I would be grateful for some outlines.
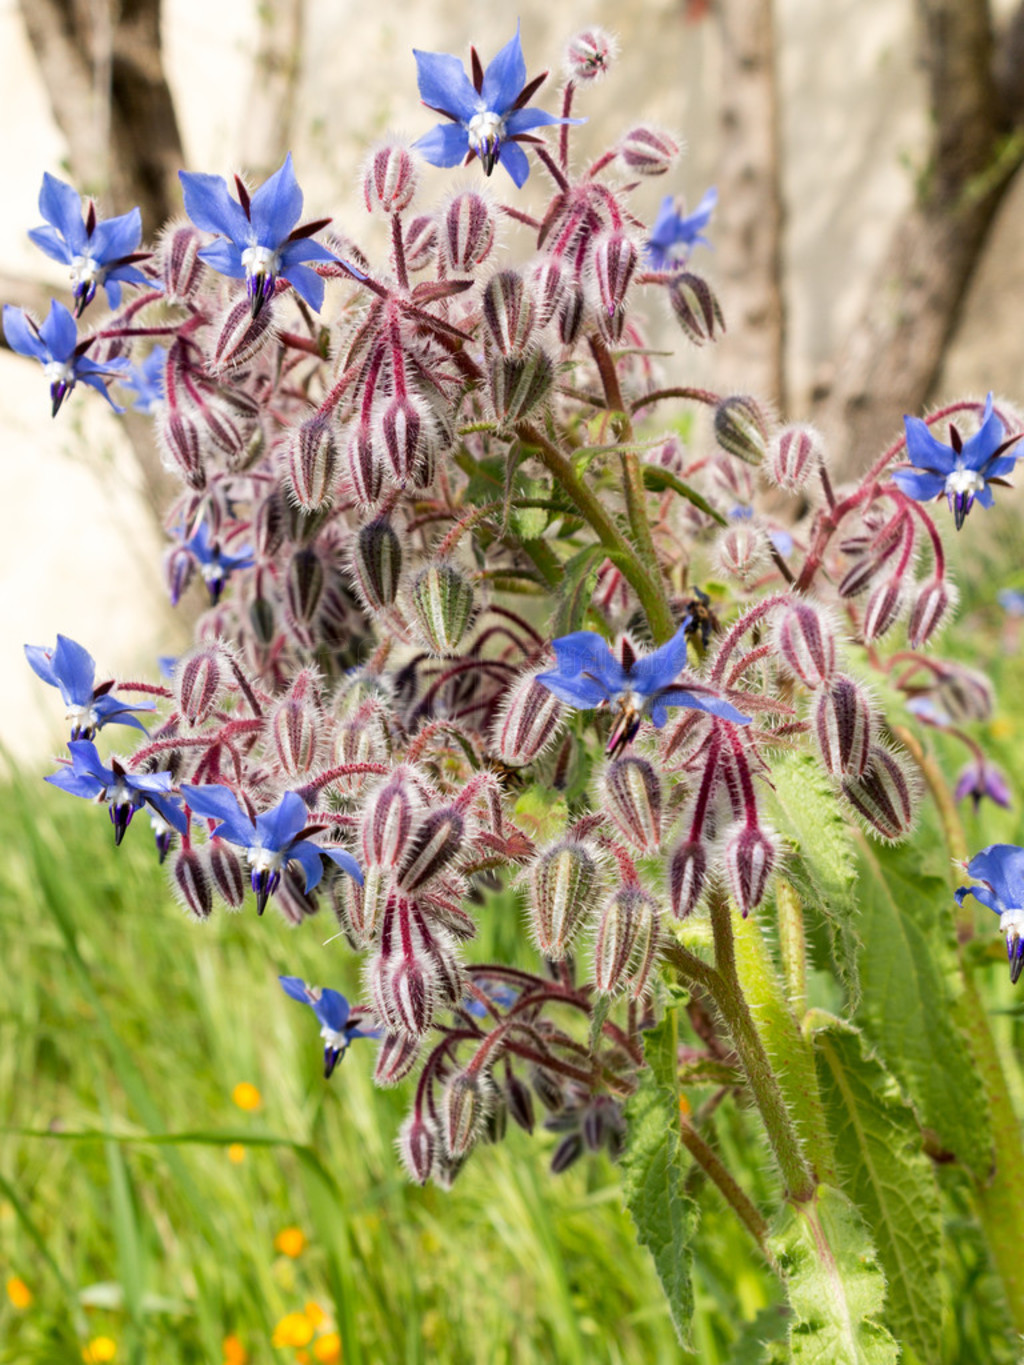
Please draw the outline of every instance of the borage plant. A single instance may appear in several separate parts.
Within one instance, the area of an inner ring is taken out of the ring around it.
[[[114,312],[83,336],[58,303],[44,323],[6,309],[10,344],[44,365],[56,411],[77,382],[131,387],[182,490],[167,515],[166,581],[174,603],[199,576],[212,601],[166,685],[96,683],[92,657],[64,636],[28,659],[69,705],[71,750],[52,782],[110,807],[117,840],[146,806],[175,891],[195,918],[247,901],[246,881],[291,924],[326,911],[364,963],[365,1002],[283,975],[284,990],[314,1009],[330,1074],[352,1042],[375,1050],[377,1083],[410,1085],[398,1150],[413,1180],[449,1185],[480,1142],[515,1124],[556,1130],[555,1172],[602,1148],[623,1161],[625,1195],[684,1336],[692,1307],[689,1267],[701,1189],[722,1195],[785,1285],[791,1359],[868,1362],[943,1358],[943,1200],[973,1211],[1016,1330],[1024,1330],[1020,1134],[984,1007],[971,903],[944,871],[969,855],[927,726],[961,736],[973,755],[957,794],[1008,801],[1006,784],[963,725],[991,711],[988,680],[957,663],[922,651],[954,610],[940,524],[972,533],[1015,460],[1021,419],[990,395],[917,418],[856,484],[833,489],[822,439],[808,426],[777,426],[754,398],[691,388],[661,374],[638,309],[668,307],[693,345],[714,341],[725,325],[712,288],[690,261],[712,226],[713,191],[692,214],[670,196],[648,229],[631,205],[641,178],[670,173],[679,147],[665,131],[640,123],[583,170],[569,156],[576,98],[612,64],[610,40],[596,29],[572,39],[559,115],[534,108],[518,33],[490,63],[416,52],[422,100],[443,118],[411,148],[392,140],[369,153],[360,194],[391,229],[388,257],[374,262],[320,217],[307,222],[290,157],[263,187],[182,173],[186,213],[140,254],[131,215],[105,223],[68,187],[46,177],[36,241],[70,263],[77,312],[88,312],[102,283]],[[1022,965],[1020,851],[997,846],[973,858],[974,897],[999,914],[1015,979]],[[743,1171],[728,1169],[717,1124],[728,1111],[760,1163],[757,1130],[768,1140],[778,1178],[774,1208],[757,1206]],[[438,167],[465,160],[511,176],[457,189],[433,212],[420,206],[417,152]],[[514,961],[473,961],[475,928],[513,894],[522,908],[521,950]],[[91,738],[110,720],[141,730],[134,753],[102,760]],[[540,219],[505,200],[533,168],[551,189]],[[668,404],[709,409],[714,440],[686,418],[666,427]],[[791,516],[757,510],[764,487],[792,495]],[[498,258],[499,225],[514,225],[525,259]],[[932,795],[915,848],[899,850],[918,816],[925,786]]]

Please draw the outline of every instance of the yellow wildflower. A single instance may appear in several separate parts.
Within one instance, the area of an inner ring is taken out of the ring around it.
[[[262,1098],[260,1092],[256,1086],[250,1082],[245,1081],[237,1083],[232,1092],[232,1099],[237,1106],[244,1111],[250,1112],[260,1109],[262,1102]]]
[[[91,1340],[82,1353],[82,1358],[86,1365],[105,1365],[115,1359],[117,1352],[116,1342],[112,1338],[105,1336],[98,1336]]]
[[[305,1303],[303,1309],[304,1313],[308,1320],[314,1328],[320,1328],[326,1321],[327,1315],[317,1302],[310,1300]]]
[[[246,1149],[244,1145],[240,1143],[231,1143],[227,1149],[227,1154],[229,1161],[233,1164],[241,1164],[246,1158]]]
[[[281,1230],[274,1239],[274,1248],[280,1253],[291,1258],[297,1258],[303,1250],[306,1244],[306,1237],[298,1227],[290,1226]]]
[[[19,1311],[27,1309],[33,1301],[33,1294],[24,1281],[16,1275],[8,1278],[6,1282],[6,1290],[8,1298],[13,1307]]]
[[[249,1357],[247,1351],[240,1340],[236,1335],[232,1334],[224,1339],[222,1343],[223,1361],[222,1365],[247,1365]]]
[[[272,1346],[277,1347],[303,1347],[313,1339],[314,1331],[304,1313],[295,1312],[287,1315],[279,1321],[275,1327],[272,1338]]]
[[[313,1346],[313,1354],[317,1361],[324,1365],[338,1365],[342,1358],[341,1338],[337,1332],[328,1332],[320,1337]]]

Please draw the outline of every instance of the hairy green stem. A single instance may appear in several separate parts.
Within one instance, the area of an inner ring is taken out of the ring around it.
[[[765,1219],[725,1166],[720,1157],[693,1125],[687,1115],[681,1114],[680,1119],[680,1138],[682,1143],[715,1186],[749,1232],[763,1254],[771,1261],[767,1246],[768,1226]]]

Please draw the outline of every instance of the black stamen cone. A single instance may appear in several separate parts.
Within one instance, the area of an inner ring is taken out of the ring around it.
[[[1011,984],[1016,984],[1024,968],[1024,939],[1014,933],[1007,937],[1007,946],[1010,969]]]

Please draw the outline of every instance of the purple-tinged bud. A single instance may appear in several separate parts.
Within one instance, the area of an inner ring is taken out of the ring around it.
[[[247,421],[232,407],[224,403],[211,402],[203,406],[199,411],[200,420],[213,447],[225,455],[230,469],[242,468],[247,463],[250,453],[248,443],[252,433],[252,423]]]
[[[617,42],[609,33],[598,27],[591,27],[576,34],[567,45],[565,53],[565,69],[569,79],[579,83],[595,82],[603,78],[608,72],[618,52]]]
[[[157,425],[157,437],[172,466],[176,466],[187,486],[197,491],[204,490],[207,482],[201,435],[199,425],[195,418],[178,409],[167,409]]]
[[[570,284],[570,276],[560,259],[550,256],[542,256],[528,268],[529,289],[536,308],[536,327],[546,327],[558,313]]]
[[[244,901],[246,889],[246,881],[241,862],[230,845],[220,838],[213,838],[208,845],[209,868],[213,889],[231,909],[240,909]]]
[[[197,290],[204,266],[198,254],[203,242],[202,236],[192,223],[170,223],[159,243],[156,260],[162,276],[166,300],[170,303],[188,303]]]
[[[562,1139],[556,1148],[550,1163],[550,1170],[553,1175],[558,1175],[565,1172],[583,1155],[585,1148],[581,1132],[571,1132]]]
[[[371,612],[381,611],[395,603],[402,567],[402,549],[399,537],[386,517],[378,517],[363,525],[359,530],[352,547],[351,564],[353,577],[357,590]]]
[[[792,492],[798,492],[804,488],[808,480],[824,461],[824,447],[820,433],[810,425],[798,424],[785,427],[773,440],[770,447],[768,469],[774,482],[783,489]]]
[[[865,605],[862,627],[862,634],[866,644],[883,637],[898,619],[905,603],[905,597],[901,580],[897,578],[891,578],[875,585],[871,592]]]
[[[601,993],[615,993],[627,989],[636,1000],[644,995],[657,950],[659,923],[657,907],[653,899],[637,885],[622,886],[606,903],[597,926],[594,944],[594,984]]]
[[[369,425],[363,421],[354,426],[346,446],[345,457],[349,484],[355,500],[362,506],[370,506],[378,501],[382,493],[386,463],[382,455],[377,451]]]
[[[455,805],[446,805],[422,814],[411,836],[407,841],[396,873],[396,882],[400,889],[409,893],[414,892],[440,873],[457,855],[462,847],[465,825],[464,817]]]
[[[846,676],[836,675],[827,688],[818,694],[812,714],[812,724],[823,762],[828,771],[835,776],[846,774],[857,776],[863,773],[868,763],[874,733],[874,715],[868,696],[861,686]]]
[[[444,215],[440,236],[441,251],[448,269],[456,273],[470,273],[488,257],[494,244],[496,223],[492,207],[484,196],[474,191],[467,191],[458,195],[449,205]]]
[[[275,335],[272,304],[269,298],[254,318],[250,299],[246,293],[224,313],[216,330],[216,338],[209,358],[212,371],[223,373],[238,369],[247,364]]]
[[[600,889],[602,879],[599,865],[591,849],[582,842],[566,839],[544,850],[528,870],[531,891],[530,926],[539,949],[544,956],[556,961],[564,958],[570,950],[574,937],[590,913]]]
[[[720,402],[714,412],[714,431],[717,442],[725,450],[747,463],[762,464],[768,455],[768,426],[764,413],[754,398],[747,395],[733,395]]]
[[[419,1039],[430,1028],[434,1013],[434,979],[429,937],[425,942],[421,926],[413,916],[414,905],[396,893],[389,900],[381,928],[380,951],[370,965],[368,975],[376,1012],[388,1031]]]
[[[285,512],[279,491],[275,488],[259,501],[254,511],[252,522],[252,535],[256,555],[262,559],[274,559],[284,542],[285,534]]]
[[[908,642],[913,649],[920,649],[939,631],[956,603],[956,590],[944,579],[933,577],[919,586],[911,606],[907,630]]]
[[[195,569],[195,561],[192,555],[181,546],[176,546],[165,555],[163,561],[163,571],[172,607],[176,607],[181,597],[188,587],[194,575]]]
[[[669,862],[669,883],[670,907],[674,917],[681,920],[688,918],[694,911],[707,884],[708,868],[708,856],[706,846],[698,840],[690,840],[681,842],[674,851]]]
[[[273,643],[276,636],[276,620],[274,608],[272,602],[265,598],[260,597],[253,600],[249,607],[249,620],[256,642],[265,649]]]
[[[934,694],[936,702],[954,724],[976,721],[986,721],[991,718],[994,708],[994,689],[988,677],[979,671],[946,660]]]
[[[669,303],[687,338],[697,346],[702,346],[709,341],[714,342],[726,329],[725,320],[716,294],[704,278],[691,272],[683,272],[673,277],[668,287]]]
[[[559,1077],[547,1069],[538,1066],[531,1069],[530,1082],[534,1092],[545,1108],[552,1113],[557,1113],[563,1110],[565,1103],[565,1095],[562,1083]]]
[[[434,1169],[437,1143],[433,1124],[418,1111],[414,1111],[401,1126],[398,1137],[398,1149],[400,1157],[411,1178],[420,1185],[425,1185]]]
[[[666,173],[680,154],[681,149],[678,141],[663,129],[642,124],[630,130],[625,136],[619,147],[619,156],[631,173],[646,176],[657,176]]]
[[[593,1152],[599,1151],[603,1145],[606,1137],[606,1106],[597,1100],[585,1108],[581,1129],[581,1135],[587,1148]]]
[[[917,793],[917,786],[905,757],[873,743],[868,763],[862,775],[845,777],[842,784],[843,793],[867,824],[870,830],[887,842],[899,842],[907,836],[913,823]]]
[[[316,416],[300,424],[288,441],[285,457],[288,488],[295,502],[305,511],[315,511],[331,503],[337,476],[338,456],[332,425],[324,416]]]
[[[867,590],[885,571],[889,560],[894,556],[904,540],[903,528],[895,526],[880,540],[874,538],[866,542],[868,547],[859,553],[860,538],[853,538],[843,544],[853,546],[857,557],[839,584],[837,591],[841,598],[851,598]]]
[[[401,1034],[385,1033],[377,1058],[374,1075],[375,1084],[382,1088],[389,1088],[396,1085],[410,1073],[418,1061],[420,1053],[420,1042]]]
[[[506,1077],[503,1088],[506,1107],[510,1116],[517,1125],[529,1133],[533,1132],[535,1122],[533,1102],[531,1092],[525,1083],[511,1071]]]
[[[511,426],[523,419],[547,397],[554,380],[554,369],[551,359],[543,349],[537,348],[522,357],[498,357],[491,364],[489,373],[491,398],[498,422]]]
[[[521,355],[527,346],[534,328],[535,311],[532,299],[526,289],[523,277],[518,270],[504,269],[492,276],[483,291],[482,314],[490,342],[501,356]]]
[[[724,867],[730,892],[734,900],[740,908],[744,917],[762,902],[769,878],[777,860],[775,840],[759,826],[745,823],[735,828],[727,838],[724,851]]]
[[[416,271],[423,269],[433,261],[438,246],[438,231],[436,219],[429,215],[419,215],[413,219],[406,231],[404,245],[407,270]]]
[[[958,802],[971,797],[975,815],[979,812],[981,801],[987,799],[1008,810],[1011,806],[1011,793],[1005,776],[999,768],[987,760],[979,757],[968,763],[960,772],[954,792],[954,800]]]
[[[196,919],[205,920],[211,915],[213,903],[209,873],[202,853],[193,847],[179,849],[174,857],[171,872],[174,890],[183,903]]]
[[[493,1106],[495,1098],[493,1081],[486,1071],[467,1070],[451,1076],[445,1086],[442,1097],[442,1117],[444,1141],[448,1153],[455,1158],[463,1156],[476,1141]]]
[[[836,654],[834,627],[831,621],[817,606],[806,600],[794,599],[792,605],[788,605],[779,613],[776,623],[776,647],[783,664],[809,688],[816,689],[827,684],[835,674]]]
[[[346,919],[358,946],[367,946],[373,942],[392,893],[392,881],[390,871],[375,865],[366,865],[364,869],[364,880],[361,887],[350,878],[346,879],[345,892]]]
[[[427,566],[415,576],[410,592],[410,601],[414,618],[427,645],[434,654],[445,657],[453,654],[469,625],[473,612],[474,596],[471,584],[461,571],[449,562],[439,562]]]
[[[566,289],[557,313],[559,341],[565,346],[572,346],[578,339],[582,331],[586,313],[585,301],[582,291],[577,285],[569,284]]]
[[[361,838],[364,865],[396,870],[405,856],[415,821],[418,805],[415,793],[404,770],[398,769],[371,794],[365,805],[361,827]]]
[[[768,562],[769,542],[762,529],[747,522],[738,522],[724,529],[715,542],[715,553],[718,564],[724,573],[745,582],[763,570]]]
[[[504,695],[500,712],[492,734],[492,749],[501,762],[514,766],[523,766],[535,759],[551,743],[559,728],[563,713],[562,704],[545,686],[537,681],[537,671],[531,671],[521,676]]]
[[[318,760],[321,721],[314,707],[291,696],[281,699],[269,716],[269,726],[277,761],[286,774],[296,777],[308,774]]]
[[[621,318],[627,293],[639,259],[639,254],[635,242],[622,232],[614,231],[600,235],[593,243],[590,257],[599,305],[597,310],[599,319],[604,324],[618,316],[620,323],[617,335],[621,335]]]
[[[286,602],[292,618],[297,622],[307,624],[312,621],[322,598],[326,577],[322,558],[316,549],[311,547],[294,551],[288,566],[285,588]]]
[[[648,760],[633,756],[615,758],[605,768],[601,784],[605,809],[627,840],[642,852],[654,851],[661,845],[662,793],[660,780],[653,766]]]
[[[412,478],[424,455],[424,443],[428,433],[419,406],[406,395],[394,397],[387,406],[380,421],[380,427],[384,448],[392,474],[399,485],[403,486]]]
[[[416,192],[418,178],[414,159],[407,147],[394,143],[388,143],[373,150],[370,154],[364,171],[363,182],[364,201],[368,212],[381,211],[387,214],[399,213],[408,208]]]
[[[338,727],[334,733],[333,752],[335,764],[367,764],[379,761],[382,753],[378,728],[375,722],[367,724],[357,718]],[[372,778],[372,774],[356,774],[339,775],[330,786],[341,795],[359,796]]]
[[[201,724],[207,719],[223,696],[227,683],[226,658],[222,649],[215,646],[192,651],[179,661],[174,673],[173,684],[177,708],[192,726]]]

